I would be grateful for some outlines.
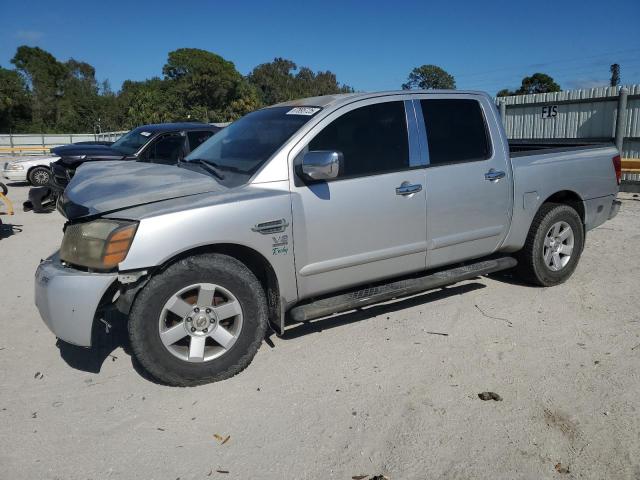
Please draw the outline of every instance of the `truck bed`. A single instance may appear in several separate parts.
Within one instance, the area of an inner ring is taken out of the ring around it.
[[[542,202],[546,201],[552,195],[562,191],[564,195],[572,195],[577,201],[584,215],[585,231],[594,228],[606,220],[611,209],[611,205],[618,190],[612,158],[619,153],[613,143],[579,139],[555,140],[549,141],[521,140],[509,141],[514,179],[514,211],[511,228],[504,244],[504,251],[510,252],[522,246],[534,216]]]
[[[511,157],[517,157],[527,155],[533,155],[583,150],[593,148],[609,147],[613,145],[613,139],[608,138],[582,139],[569,138],[565,139],[509,139],[508,142]]]

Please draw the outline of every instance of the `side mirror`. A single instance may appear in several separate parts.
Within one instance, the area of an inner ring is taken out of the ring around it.
[[[301,168],[303,176],[310,180],[328,180],[338,177],[343,161],[343,153],[336,151],[309,151],[303,156]]]

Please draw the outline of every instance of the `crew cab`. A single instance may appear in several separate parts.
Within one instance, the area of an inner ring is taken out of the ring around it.
[[[97,162],[79,169],[57,206],[67,218],[60,250],[41,263],[36,273],[35,300],[44,322],[63,341],[89,347],[99,320],[115,309],[126,315],[131,350],[141,365],[159,381],[172,385],[194,385],[228,378],[248,366],[270,326],[280,335],[288,322],[303,322],[510,268],[532,284],[552,287],[568,279],[577,267],[587,232],[616,215],[620,205],[616,198],[620,176],[620,159],[613,145],[516,146],[511,150],[495,106],[488,94],[470,91],[402,91],[316,97],[279,104],[250,113],[208,140],[175,166],[136,162]]]

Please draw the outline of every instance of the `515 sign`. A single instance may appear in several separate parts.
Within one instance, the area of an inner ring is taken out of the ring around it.
[[[543,119],[550,118],[554,118],[557,116],[557,112],[558,106],[556,105],[550,105],[548,106],[543,106],[542,109],[542,117]]]

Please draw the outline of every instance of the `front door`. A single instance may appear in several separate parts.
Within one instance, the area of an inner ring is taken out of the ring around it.
[[[428,249],[427,260],[428,267],[435,267],[490,254],[495,251],[507,232],[511,213],[512,180],[507,155],[500,143],[490,141],[501,138],[498,126],[489,122],[496,115],[486,115],[486,110],[492,108],[484,97],[457,94],[442,98],[430,96],[415,101],[419,125],[423,126],[428,146],[428,167],[426,172]]]
[[[337,179],[316,183],[305,183],[296,173],[294,164],[291,182],[294,246],[299,296],[304,298],[375,280],[425,269],[426,259],[425,168],[419,165],[419,152],[410,145],[406,114],[404,101],[387,101],[376,99],[346,106],[325,119],[309,133],[309,139],[293,163],[298,162],[306,151],[326,150],[342,152],[345,163]],[[406,102],[413,117],[413,103]]]

